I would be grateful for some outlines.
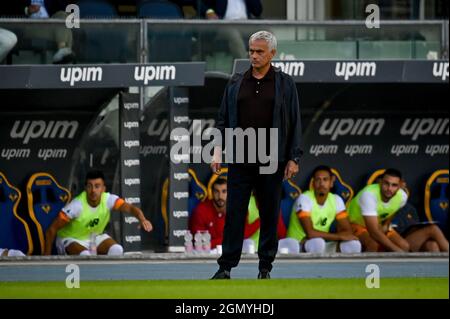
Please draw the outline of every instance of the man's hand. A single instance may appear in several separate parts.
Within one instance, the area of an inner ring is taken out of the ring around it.
[[[215,147],[214,149],[214,153],[212,161],[210,166],[213,173],[214,174],[219,175],[221,170],[221,165],[222,151],[220,147]]]
[[[297,165],[294,161],[290,160],[287,164],[285,170],[284,176],[284,180],[286,180],[295,177],[296,175],[299,171],[299,165]]]
[[[358,238],[354,235],[352,233],[344,232],[342,233],[337,234],[339,235],[340,241],[345,241],[358,240]]]
[[[140,226],[147,232],[151,232],[153,229],[153,227],[150,221],[144,218],[141,222],[140,220]]]

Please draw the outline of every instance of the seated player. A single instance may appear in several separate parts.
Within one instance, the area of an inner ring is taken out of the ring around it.
[[[94,236],[97,253],[103,255],[123,255],[123,248],[118,243],[107,234],[104,231],[110,219],[110,212],[114,210],[134,215],[139,221],[141,226],[146,232],[150,232],[153,227],[151,223],[145,217],[142,211],[137,207],[127,203],[116,195],[111,194],[106,192],[105,181],[103,173],[99,171],[92,171],[87,174],[85,184],[85,190],[63,209],[55,220],[46,232],[45,247],[44,255],[50,255],[55,238],[57,235],[57,247],[59,252],[71,255],[89,255],[90,240]]]
[[[345,205],[341,197],[330,192],[333,186],[335,178],[330,168],[326,166],[318,166],[313,172],[313,189],[302,194],[296,201],[293,208],[287,234],[287,239],[280,242],[280,248],[284,247],[288,248],[290,253],[298,253],[301,245],[304,251],[310,253],[326,253],[327,243],[338,242],[337,251],[345,253],[357,253],[361,252],[361,245],[356,236],[353,235]],[[337,221],[337,233],[331,233],[329,229],[335,220]]]

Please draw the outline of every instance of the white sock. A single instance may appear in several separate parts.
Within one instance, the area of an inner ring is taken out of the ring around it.
[[[359,240],[352,240],[348,241],[344,241],[340,243],[340,251],[343,253],[360,253],[362,249],[362,248],[361,244]]]
[[[326,244],[325,240],[322,238],[312,238],[314,239],[307,240],[304,245],[306,252],[311,253],[315,253],[322,254],[325,252]]]
[[[5,249],[0,248],[0,256],[1,258],[5,250],[6,252],[6,249]]]
[[[256,251],[255,242],[251,239],[245,239],[243,242],[243,244],[242,253],[247,254],[254,254]]]
[[[119,256],[123,255],[123,248],[122,246],[118,244],[114,244],[109,248],[108,253],[109,256]]]
[[[83,256],[89,256],[92,254],[88,251],[90,250],[84,250],[78,255]]]
[[[16,257],[20,256],[21,257],[26,256],[22,251],[18,250],[17,250],[12,249],[8,250],[8,256],[12,256]]]
[[[298,239],[290,238],[286,238],[279,240],[278,251],[279,252],[280,252],[287,249],[287,253],[290,254],[296,254],[300,252],[300,243],[296,240]]]

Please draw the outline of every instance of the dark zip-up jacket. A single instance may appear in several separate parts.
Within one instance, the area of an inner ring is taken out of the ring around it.
[[[278,162],[286,162],[290,160],[294,160],[298,163],[303,153],[301,146],[301,137],[302,135],[300,109],[297,89],[294,81],[290,75],[283,73],[280,69],[275,68],[275,103],[272,123],[272,127],[278,129]],[[238,127],[238,111],[237,107],[239,91],[241,86],[244,75],[241,73],[237,73],[232,78],[226,87],[216,124],[216,128],[220,130],[222,134],[222,145],[225,146],[225,129],[230,128],[234,129]]]

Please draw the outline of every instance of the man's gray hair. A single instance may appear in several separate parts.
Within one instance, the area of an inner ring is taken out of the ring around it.
[[[254,33],[250,38],[249,43],[251,43],[257,40],[263,40],[267,42],[269,47],[269,50],[276,50],[277,48],[277,40],[274,34],[270,32],[266,31],[261,31]]]

